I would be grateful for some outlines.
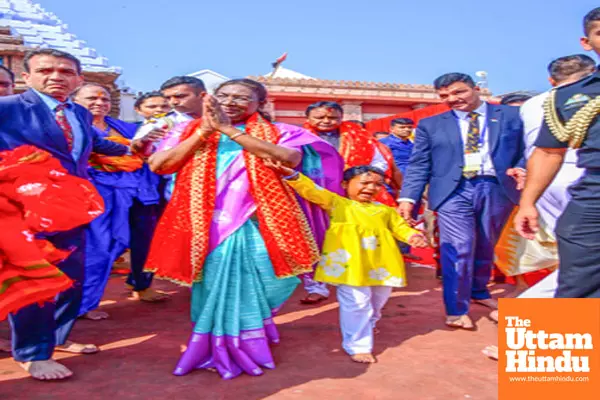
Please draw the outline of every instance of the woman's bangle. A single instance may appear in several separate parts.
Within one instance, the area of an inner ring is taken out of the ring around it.
[[[288,176],[281,177],[285,180],[290,180],[297,177],[299,175],[299,171],[295,171],[294,173]]]
[[[238,131],[237,133],[229,137],[232,141],[233,140],[237,138],[246,134],[246,133],[242,131]]]

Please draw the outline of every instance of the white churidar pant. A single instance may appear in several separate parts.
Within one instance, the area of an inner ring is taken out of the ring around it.
[[[392,287],[380,286],[357,287],[355,286],[339,285],[337,288],[337,296],[340,308],[340,324],[343,341],[342,344],[343,349],[350,355],[358,354],[371,353],[373,349],[373,330],[377,321],[381,318],[381,311],[390,296],[392,291]]]

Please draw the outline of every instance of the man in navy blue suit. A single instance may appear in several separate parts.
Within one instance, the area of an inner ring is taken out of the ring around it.
[[[479,89],[470,76],[460,73],[448,73],[436,79],[434,85],[440,97],[453,110],[420,121],[416,131],[415,144],[409,163],[399,201],[399,213],[410,222],[414,204],[420,199],[427,185],[430,208],[438,213],[444,296],[447,317],[446,324],[452,327],[471,329],[475,326],[468,315],[471,300],[493,309],[497,309],[497,303],[491,297],[487,287],[494,259],[494,248],[502,229],[519,197],[516,181],[524,178],[524,157],[523,128],[518,108],[491,104],[482,101]]]
[[[91,128],[91,114],[82,107],[71,102],[69,96],[82,82],[80,61],[69,53],[48,49],[39,49],[31,52],[25,56],[23,78],[30,89],[22,94],[0,98],[0,150],[9,150],[22,145],[32,145],[50,152],[73,175],[86,178],[89,155],[92,151],[108,155],[122,155],[128,152],[128,147],[101,139]],[[73,230],[52,235],[48,239],[59,248],[76,248],[69,258],[59,264],[59,268],[75,281],[74,287],[60,294],[54,303],[48,303],[41,307],[37,305],[29,306],[10,316],[12,331],[12,351],[14,359],[34,378],[42,380],[62,379],[73,375],[70,370],[51,359],[54,350],[82,354],[90,354],[98,351],[97,346],[79,344],[66,340],[78,315],[81,298],[81,291],[84,274],[84,226]]]

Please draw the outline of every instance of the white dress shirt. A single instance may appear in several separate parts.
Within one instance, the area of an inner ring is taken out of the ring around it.
[[[477,109],[473,111],[479,114],[478,120],[480,132],[480,135],[483,135],[483,142],[478,150],[482,157],[482,166],[477,175],[485,175],[496,176],[496,172],[491,158],[489,142],[489,121],[487,121],[487,108],[488,104],[483,102]],[[463,152],[466,146],[469,126],[469,112],[453,110],[453,112],[457,118],[461,135],[463,146]]]
[[[383,155],[379,150],[379,149],[375,148],[374,155],[372,160],[370,164],[370,166],[378,169],[385,172],[388,168],[388,163],[385,159]]]

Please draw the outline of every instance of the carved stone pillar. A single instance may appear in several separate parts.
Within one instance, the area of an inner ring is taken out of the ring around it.
[[[363,121],[362,103],[353,101],[344,101],[341,105],[344,112],[344,120],[354,120]]]

